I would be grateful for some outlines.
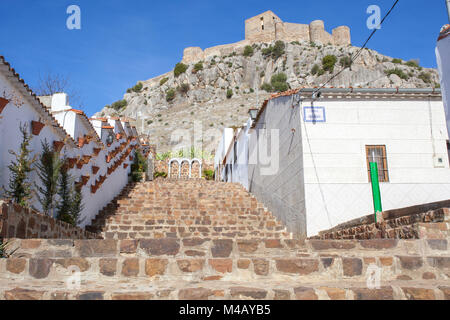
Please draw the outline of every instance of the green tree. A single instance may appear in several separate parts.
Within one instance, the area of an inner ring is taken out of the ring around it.
[[[195,73],[199,71],[203,70],[203,63],[201,62],[199,62],[195,64],[193,69],[194,73]]]
[[[65,157],[62,161],[65,164],[61,166],[60,173],[58,181],[58,186],[57,193],[60,200],[56,207],[56,215],[57,219],[73,225],[75,225],[76,221],[74,222],[71,216],[71,212],[73,187],[73,180],[71,176],[68,171],[67,160]]]
[[[59,153],[51,149],[46,139],[42,144],[42,152],[36,165],[37,173],[42,185],[34,184],[38,192],[38,199],[42,207],[43,212],[48,215],[52,214],[56,206],[56,201],[55,197],[58,190],[58,180],[62,163]]]
[[[15,157],[15,158],[8,167],[10,174],[8,189],[5,192],[7,196],[11,198],[14,202],[24,206],[29,206],[28,202],[32,197],[31,183],[29,180],[29,175],[33,170],[32,166],[35,161],[35,157],[31,157],[32,152],[29,148],[30,142],[32,138],[31,134],[29,133],[27,124],[20,125],[20,131],[22,135],[22,140],[19,152],[17,153],[9,149],[9,153]]]
[[[131,172],[132,180],[135,182],[139,182],[141,181],[143,177],[143,172],[144,174],[147,170],[147,163],[146,159],[141,153],[138,149],[135,153],[134,161],[132,165],[131,166]]]
[[[84,208],[83,201],[82,189],[80,185],[75,184],[75,185],[72,189],[70,211],[70,224],[74,225],[74,226],[81,222],[80,217],[82,212]]]

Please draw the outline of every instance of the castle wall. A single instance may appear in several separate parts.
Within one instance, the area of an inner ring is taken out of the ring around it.
[[[304,24],[287,23],[283,23],[284,31],[282,34],[283,36],[279,39],[284,40],[289,42],[294,41],[302,41],[300,40],[310,41],[310,29],[308,25]]]

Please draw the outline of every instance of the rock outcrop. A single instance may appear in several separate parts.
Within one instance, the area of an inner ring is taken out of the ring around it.
[[[360,48],[346,45],[330,45],[305,41],[301,42],[287,42],[280,54],[270,54],[268,48],[273,48],[276,42],[252,44],[253,54],[243,55],[246,47],[245,42],[236,47],[222,46],[216,47],[215,53],[198,62],[197,57],[203,57],[201,48],[184,53],[196,61],[188,64],[186,71],[177,76],[172,71],[152,79],[141,81],[142,90],[129,90],[124,96],[128,106],[119,108],[106,107],[95,116],[118,115],[137,119],[137,127],[140,132],[148,133],[157,144],[158,152],[173,150],[181,141],[171,141],[175,129],[186,130],[192,134],[195,120],[199,122],[204,130],[216,130],[215,134],[225,127],[240,126],[248,119],[248,110],[259,106],[271,93],[261,90],[263,84],[271,82],[272,76],[281,73],[286,74],[287,88],[310,87],[322,85],[335,73],[342,69],[348,59],[357,52]],[[387,57],[373,50],[365,49],[352,65],[327,85],[337,87],[369,87],[390,88],[394,87],[421,88],[435,86],[439,81],[436,69],[425,69],[414,64]],[[337,61],[332,72],[324,71],[322,60],[327,55],[335,56]],[[214,150],[216,143],[211,141],[209,149]]]

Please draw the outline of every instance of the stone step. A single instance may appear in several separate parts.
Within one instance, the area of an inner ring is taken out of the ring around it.
[[[238,282],[210,281],[205,281],[201,284],[189,281],[161,281],[136,279],[118,283],[116,280],[104,281],[100,284],[94,280],[82,280],[79,285],[62,281],[37,280],[24,282],[20,281],[12,284],[8,281],[0,280],[0,299],[9,300],[450,300],[450,286],[436,281],[405,281],[383,282],[376,288],[368,288],[367,282],[324,282],[311,284],[301,281],[283,282],[274,280],[268,281],[242,281]],[[167,315],[171,316],[169,310]],[[177,314],[178,310],[172,313]]]

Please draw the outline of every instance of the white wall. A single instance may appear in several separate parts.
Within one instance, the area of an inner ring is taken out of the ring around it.
[[[314,102],[315,107],[325,107],[326,122],[320,123],[303,122],[302,129],[307,225],[308,236],[312,236],[324,230],[343,222],[369,214],[373,212],[372,195],[367,170],[365,145],[386,145],[387,159],[390,182],[381,184],[383,210],[392,209],[441,200],[450,199],[450,174],[446,143],[448,136],[443,105],[441,101],[388,101],[384,100],[376,101],[332,100],[327,99]],[[442,165],[437,165],[436,158],[444,159]],[[302,107],[311,107],[311,103],[303,102]]]
[[[83,220],[80,226],[87,226],[101,209],[109,203],[123,188],[128,182],[128,174],[130,170],[130,165],[125,169],[122,164],[109,176],[95,194],[91,193],[91,187],[100,176],[107,174],[107,169],[125,152],[129,145],[135,145],[139,143],[136,139],[130,142],[110,163],[106,163],[106,155],[127,139],[126,135],[119,141],[115,140],[108,148],[105,141],[106,139],[105,130],[96,131],[102,133],[101,140],[95,140],[94,131],[85,117],[72,111],[56,113],[55,117],[61,126],[63,125],[68,134],[78,143],[78,138],[87,135],[94,135],[94,140],[80,148],[72,142],[68,136],[59,131],[53,126],[55,122],[43,112],[41,107],[33,101],[29,94],[24,94],[22,85],[14,78],[6,78],[7,71],[0,69],[0,92],[9,97],[14,97],[13,102],[9,103],[0,115],[0,198],[2,194],[2,186],[8,187],[9,171],[7,167],[14,158],[8,151],[11,150],[18,151],[21,141],[21,135],[19,129],[19,123],[27,123],[31,131],[31,120],[47,123],[38,136],[33,136],[30,147],[34,155],[38,155],[42,151],[41,143],[45,138],[51,146],[54,141],[67,141],[61,153],[69,157],[80,157],[84,155],[93,155],[92,159],[79,170],[76,166],[69,171],[76,182],[83,175],[89,175],[90,179],[82,191],[83,195],[84,209],[81,216]],[[72,108],[66,105],[66,100],[62,94],[52,99],[56,104],[53,109],[63,110]],[[30,204],[40,211],[41,207],[35,196]],[[37,173],[33,172],[30,179],[33,183],[39,183]],[[93,153],[93,148],[101,148],[100,154],[96,158]],[[101,169],[94,175],[92,171],[92,166],[97,166]],[[113,121],[115,128],[123,128],[119,121]],[[130,128],[127,133],[135,135],[135,129]],[[132,164],[128,157],[123,163]],[[101,121],[96,121],[95,126],[101,125]]]
[[[442,94],[446,113],[447,124],[449,131],[450,136],[450,35],[438,41],[436,49],[436,54],[438,69],[440,77]]]

